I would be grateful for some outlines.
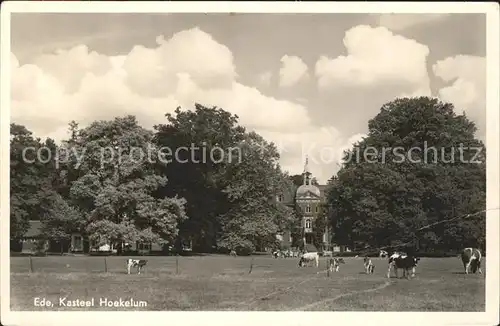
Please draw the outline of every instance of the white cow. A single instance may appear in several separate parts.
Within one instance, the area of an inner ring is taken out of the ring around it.
[[[481,265],[481,260],[482,256],[480,250],[476,248],[470,248],[470,247],[464,249],[461,254],[461,258],[464,266],[465,272],[467,274],[469,274],[469,269],[473,274],[477,271],[481,274],[482,274]]]
[[[319,256],[318,252],[309,252],[301,255],[299,261],[299,267],[303,267],[307,263],[315,262],[315,266],[318,267],[319,267]]]

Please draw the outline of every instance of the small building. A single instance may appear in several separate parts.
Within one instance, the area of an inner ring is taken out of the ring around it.
[[[73,233],[69,242],[64,241],[48,240],[44,239],[42,232],[42,224],[40,220],[31,220],[29,223],[29,228],[19,243],[14,246],[11,243],[11,250],[27,254],[33,254],[42,252],[53,253],[83,253],[87,254],[100,253],[106,253],[117,254],[117,248],[112,244],[102,244],[104,245],[91,244],[88,238],[79,233]],[[125,244],[128,248],[130,250],[139,254],[148,254],[155,251],[162,251],[163,246],[155,243],[143,243],[137,242],[132,244]],[[17,251],[13,249],[16,247]]]
[[[47,250],[50,245],[50,241],[44,240],[41,234],[41,221],[34,220],[29,222],[29,227],[27,231],[22,238],[20,242],[20,248],[22,253],[30,254],[34,254],[38,252],[43,252]]]

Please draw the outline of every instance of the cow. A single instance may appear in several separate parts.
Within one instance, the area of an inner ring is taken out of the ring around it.
[[[138,274],[140,274],[141,271],[144,266],[146,266],[147,262],[147,260],[131,259],[127,259],[126,261],[127,273],[130,274],[130,271],[131,267],[137,267]]]
[[[273,252],[272,253],[273,258],[275,258],[275,259],[281,256],[281,252],[277,250]]]
[[[374,265],[372,262],[372,261],[367,255],[364,259],[364,267],[366,274],[373,274],[375,266]]]
[[[229,254],[230,256],[235,257],[237,256],[237,254],[235,250],[231,250]]]
[[[464,249],[461,254],[461,258],[465,270],[465,274],[469,274],[469,270],[473,273],[479,272],[479,274],[482,274],[481,265],[481,260],[482,256],[480,250],[476,248],[470,248],[470,247]]]
[[[334,271],[337,272],[339,271],[340,264],[345,264],[345,262],[343,258],[340,258],[334,257],[329,259],[329,271],[332,272]]]
[[[388,256],[388,252],[384,250],[380,250],[379,255],[380,258],[386,258]]]
[[[391,278],[390,277],[391,268],[395,270],[396,277],[398,277],[398,269],[403,269],[403,277],[410,278],[409,270],[412,269],[411,277],[414,277],[417,264],[420,260],[420,258],[401,252],[394,252],[389,258],[389,263],[387,275],[387,278]]]
[[[301,255],[299,261],[299,267],[302,267],[306,265],[306,263],[309,263],[314,262],[316,267],[319,267],[319,256],[318,252],[309,252]]]

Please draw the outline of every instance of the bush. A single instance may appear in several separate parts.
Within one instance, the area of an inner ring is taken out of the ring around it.
[[[247,256],[251,255],[253,251],[252,248],[244,247],[245,246],[241,246],[236,248],[236,252],[238,256]]]

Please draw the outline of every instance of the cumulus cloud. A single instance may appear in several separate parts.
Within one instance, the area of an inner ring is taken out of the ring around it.
[[[362,134],[356,134],[346,138],[339,130],[333,127],[318,127],[308,126],[294,132],[282,133],[265,130],[259,130],[259,133],[269,140],[275,143],[281,156],[280,165],[292,174],[299,174],[303,172],[303,166],[306,156],[309,160],[310,170],[319,181],[325,182],[332,177],[332,175],[338,171],[343,157],[343,151],[352,148],[353,144],[362,139],[366,135]]]
[[[372,87],[382,84],[403,84],[412,92],[419,90],[429,92],[429,80],[426,63],[429,52],[428,47],[415,41],[393,33],[385,27],[379,27],[373,28],[366,25],[359,25],[347,31],[343,40],[347,52],[347,56],[340,56],[336,58],[320,57],[315,66],[315,73],[318,79],[318,86],[322,89],[329,89],[340,85],[345,86]]]
[[[43,54],[35,59],[33,63],[47,74],[59,80],[64,86],[67,92],[73,92],[77,91],[84,76],[89,73],[97,75],[103,75],[110,70],[111,66],[109,58],[94,51],[90,52],[86,45],[78,45],[68,50],[58,50],[53,54]]]
[[[449,57],[436,62],[432,67],[434,74],[449,85],[442,88],[438,91],[439,98],[447,102],[453,103],[458,114],[465,112],[471,120],[475,122],[478,129],[477,136],[484,140],[486,131],[485,129],[486,123],[486,59],[483,57],[463,55],[456,55],[458,56]]]
[[[431,23],[442,20],[447,18],[450,14],[446,13],[434,14],[428,13],[414,14],[400,13],[395,14],[373,14],[378,24],[378,25],[386,27],[394,31],[398,31],[406,29],[414,26]]]
[[[301,58],[296,56],[292,56],[284,55],[281,59],[280,77],[280,81],[279,83],[281,87],[290,87],[294,85],[303,79],[308,77],[308,68]]]
[[[240,116],[240,123],[251,130],[255,130],[271,140],[293,141],[297,130],[305,130],[303,136],[311,142],[322,135],[315,130],[305,104],[279,99],[264,95],[257,89],[238,82],[232,54],[227,47],[215,41],[209,34],[197,28],[177,33],[169,40],[157,39],[157,47],[147,48],[138,44],[127,55],[109,56],[90,51],[86,46],[80,45],[70,49],[40,56],[29,63],[20,64],[15,55],[11,54],[11,121],[25,125],[39,137],[50,137],[60,141],[68,137],[68,123],[74,119],[83,127],[98,119],[110,119],[128,114],[135,115],[141,124],[148,128],[164,121],[164,113],[173,112],[177,106],[190,110],[195,102],[210,106],[218,106]],[[300,152],[284,152],[285,166],[294,169],[303,165]],[[321,148],[317,147],[310,150],[313,159]],[[334,172],[323,167],[326,179]],[[203,61],[198,55],[203,51]],[[335,141],[333,147],[343,142]]]

